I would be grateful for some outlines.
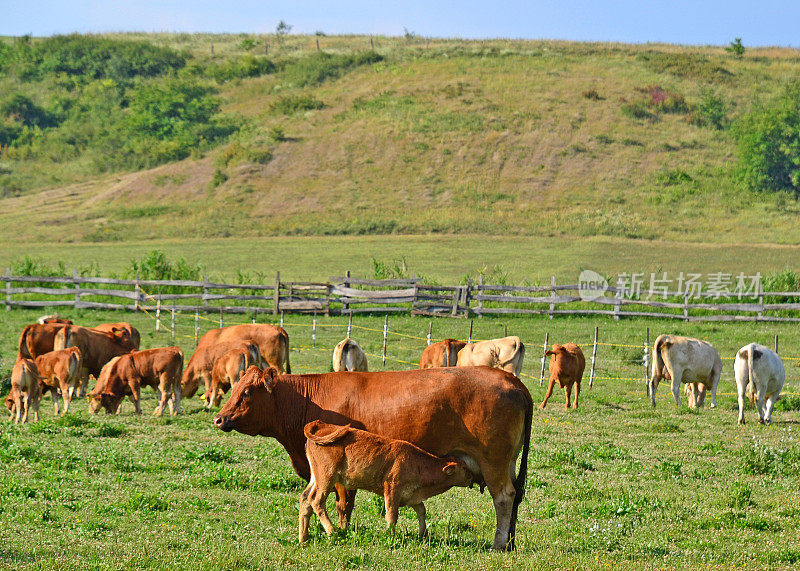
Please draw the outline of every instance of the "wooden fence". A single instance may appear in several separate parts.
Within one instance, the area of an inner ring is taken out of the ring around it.
[[[491,315],[547,315],[551,318],[560,315],[605,315],[618,320],[623,317],[646,317],[696,321],[779,321],[800,322],[800,292],[756,292],[751,296],[737,296],[702,293],[690,296],[679,292],[659,293],[656,299],[628,298],[609,286],[600,297],[589,300],[583,298],[578,284],[558,285],[553,277],[549,286],[513,286],[481,283],[449,286],[425,284],[416,278],[375,280],[333,276],[326,282],[282,282],[278,272],[274,284],[228,284],[211,282],[206,275],[203,281],[118,279],[80,276],[74,270],[72,276],[14,276],[8,269],[5,277],[5,308],[70,307],[77,309],[138,310],[161,309],[186,312],[223,313],[317,313],[325,315],[367,313],[409,313],[413,315],[460,317]]]

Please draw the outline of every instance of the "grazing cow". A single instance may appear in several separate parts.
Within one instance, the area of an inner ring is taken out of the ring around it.
[[[72,399],[76,395],[81,383],[81,376],[82,360],[80,349],[76,347],[71,347],[66,349],[53,351],[40,356],[35,360],[39,374],[41,394],[42,397],[49,390],[54,403],[55,415],[59,415],[59,390],[64,400],[64,414],[67,414]]]
[[[296,473],[308,482],[311,474],[304,448],[306,440],[303,428],[307,423],[316,420],[342,425],[348,424],[389,438],[405,440],[437,456],[455,455],[465,461],[476,483],[487,486],[494,502],[497,522],[493,549],[513,548],[518,506],[524,494],[532,412],[532,397],[520,380],[507,372],[486,367],[450,368],[390,372],[346,372],[309,375],[280,375],[273,367],[265,371],[251,367],[234,387],[230,398],[214,419],[214,424],[223,431],[235,430],[248,435],[274,437],[287,450]],[[339,525],[346,528],[356,495],[337,485]],[[516,459],[522,454],[518,476],[513,476]]]
[[[212,382],[213,367],[216,360],[226,353],[234,349],[245,348],[250,352],[250,359],[252,363],[262,363],[260,351],[256,343],[246,340],[235,341],[213,344],[197,348],[188,363],[182,375],[181,385],[183,396],[190,398],[195,394],[202,380],[205,388],[204,397],[211,395],[210,389]]]
[[[84,393],[90,374],[98,379],[103,366],[115,357],[128,353],[133,349],[130,334],[127,330],[119,329],[109,333],[73,325],[63,326],[56,335],[54,343],[54,350],[63,349],[74,346],[79,348],[82,356],[81,387],[79,395]]]
[[[267,324],[242,324],[209,330],[199,341],[197,349],[208,347],[219,343],[245,340],[255,342],[258,346],[260,351],[262,368],[275,367],[280,372],[292,373],[289,358],[289,338],[287,333],[283,328]]]
[[[123,331],[127,332],[130,338],[129,350],[139,350],[140,346],[140,334],[138,330],[129,323],[125,322],[120,322],[116,323],[108,323],[100,324],[91,328],[92,329],[100,332],[114,334],[118,331]]]
[[[92,413],[97,413],[101,407],[105,408],[107,414],[115,414],[126,395],[134,403],[136,414],[141,414],[140,397],[141,386],[152,386],[158,395],[159,403],[153,414],[159,416],[163,414],[164,407],[168,404],[172,415],[180,413],[181,390],[180,382],[183,365],[183,352],[178,346],[172,346],[132,352],[113,359],[104,367],[93,390],[89,395],[90,409]]]
[[[72,320],[62,318],[55,314],[53,315],[46,315],[41,317],[37,319],[37,323],[40,324],[53,323],[69,325],[73,324]]]
[[[516,335],[503,338],[472,343],[468,343],[458,352],[457,367],[483,365],[502,369],[513,374],[518,377],[521,373],[525,351],[524,345]]]
[[[783,362],[779,355],[767,347],[755,343],[751,343],[741,348],[736,355],[734,365],[734,370],[738,394],[739,411],[738,424],[745,424],[744,414],[746,394],[749,394],[755,405],[758,413],[759,423],[771,425],[771,416],[774,406],[779,399],[785,379],[785,371]]]
[[[358,344],[350,338],[346,338],[338,343],[334,349],[332,359],[334,372],[349,371],[360,371],[364,372],[368,371],[368,367],[366,355]]]
[[[545,396],[539,408],[544,409],[556,382],[565,390],[566,400],[565,408],[569,410],[572,387],[576,386],[576,393],[573,407],[577,409],[582,377],[585,367],[585,359],[582,351],[579,346],[573,343],[562,344],[554,344],[551,350],[546,351],[545,355],[551,355],[549,366],[550,375],[548,388]]]
[[[456,366],[458,358],[458,353],[466,346],[465,342],[453,339],[447,339],[427,346],[423,351],[420,360],[419,369]]]
[[[33,324],[25,326],[20,336],[18,347],[18,360],[23,358],[32,359],[49,352],[53,351],[55,338],[58,332],[68,325],[57,323],[47,323],[45,324]]]
[[[702,340],[672,335],[662,335],[657,338],[653,347],[653,361],[651,378],[648,384],[648,390],[653,408],[655,405],[655,393],[661,378],[669,379],[677,407],[681,405],[680,396],[680,383],[700,383],[707,389],[711,389],[712,402],[711,407],[716,407],[716,393],[721,373],[722,363],[717,350],[709,343]],[[694,400],[694,408],[702,407],[705,397],[705,391],[698,390]]]
[[[14,365],[11,376],[11,390],[5,401],[7,406],[11,413],[9,420],[24,424],[28,421],[29,408],[33,408],[35,422],[39,420],[39,381],[38,372],[35,362],[29,359],[20,359]]]
[[[260,364],[258,357],[260,353],[256,345],[252,344],[244,344],[239,347],[228,350],[213,362],[211,377],[211,384],[203,399],[207,401],[209,408],[219,406],[221,398],[241,377],[248,368]]]
[[[467,486],[472,484],[472,474],[462,460],[454,456],[442,458],[433,455],[405,441],[391,439],[347,426],[338,426],[315,420],[303,427],[307,439],[306,454],[312,475],[310,482],[300,496],[299,543],[307,542],[310,516],[313,510],[319,518],[328,535],[333,534],[334,528],[326,509],[327,498],[337,484],[350,490],[367,490],[384,497],[386,523],[392,533],[397,522],[399,507],[411,506],[417,513],[420,539],[427,535],[424,500],[444,492],[454,486]]]

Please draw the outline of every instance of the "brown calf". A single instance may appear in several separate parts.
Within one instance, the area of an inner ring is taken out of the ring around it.
[[[554,344],[551,350],[546,351],[545,355],[551,355],[549,366],[550,375],[549,384],[545,397],[539,408],[544,409],[556,382],[565,390],[566,400],[565,408],[569,410],[572,387],[576,385],[576,393],[573,407],[577,410],[580,385],[585,366],[585,359],[581,349],[575,343],[568,343],[563,345]]]
[[[423,350],[420,360],[419,369],[433,368],[438,367],[451,367],[456,366],[459,351],[466,346],[465,342],[453,339],[447,339],[430,345]]]
[[[27,422],[29,409],[33,408],[35,421],[39,421],[39,381],[38,372],[35,362],[29,359],[20,359],[14,365],[11,376],[11,390],[5,401],[6,405],[11,413],[10,421],[23,424]]]
[[[192,356],[183,372],[181,381],[182,393],[185,397],[190,398],[196,393],[201,381],[204,383],[205,391],[202,398],[211,395],[210,389],[212,382],[213,368],[215,361],[230,350],[242,348],[247,348],[251,355],[251,361],[259,364],[262,360],[258,344],[247,340],[236,340],[236,341],[216,343],[197,348]]]
[[[351,490],[363,489],[384,496],[388,529],[393,532],[397,520],[399,507],[410,505],[417,513],[420,537],[427,535],[424,500],[444,492],[454,486],[469,486],[474,480],[464,461],[453,456],[443,458],[435,456],[405,441],[391,439],[347,426],[337,426],[317,420],[304,425],[304,433],[307,439],[306,454],[312,473],[311,481],[300,497],[299,538],[301,543],[307,541],[309,522],[312,509],[317,515],[329,536],[335,531],[326,510],[326,500],[336,484]]]
[[[59,415],[58,392],[60,390],[64,400],[64,414],[67,414],[72,398],[76,396],[81,384],[82,357],[80,351],[76,346],[65,349],[53,351],[37,357],[35,361],[38,368],[41,396],[50,391],[55,407],[55,414]]]
[[[116,414],[124,396],[128,396],[135,406],[136,414],[141,414],[140,399],[140,386],[152,386],[159,396],[159,404],[155,410],[154,415],[162,416],[165,405],[169,404],[171,414],[178,414],[180,410],[181,391],[180,382],[183,365],[183,353],[179,347],[164,347],[134,352],[112,359],[102,370],[96,385],[89,395],[90,411],[96,414],[102,406],[108,414]]]
[[[255,359],[259,353],[257,347],[251,344],[231,349],[215,360],[212,370],[210,387],[206,392],[203,399],[207,401],[209,406],[219,406],[222,397],[250,366],[257,365],[259,360]]]

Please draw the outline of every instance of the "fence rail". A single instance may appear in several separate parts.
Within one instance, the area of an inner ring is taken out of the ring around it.
[[[718,293],[702,292],[693,293],[660,291],[653,299],[630,298],[613,286],[594,299],[585,299],[578,284],[557,284],[553,277],[549,286],[512,286],[500,284],[469,283],[461,285],[424,284],[417,278],[380,280],[333,276],[326,282],[282,282],[278,272],[274,284],[230,284],[211,282],[206,275],[203,281],[122,279],[79,276],[76,270],[72,276],[14,276],[9,269],[0,280],[5,282],[5,307],[35,308],[48,306],[136,311],[164,306],[175,311],[211,313],[245,313],[249,312],[349,314],[364,313],[408,313],[416,315],[460,317],[491,315],[606,315],[616,320],[627,317],[643,317],[699,321],[729,321],[800,322],[800,292],[778,292],[758,291],[746,296],[722,295]]]

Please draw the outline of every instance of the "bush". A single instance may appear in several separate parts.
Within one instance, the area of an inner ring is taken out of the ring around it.
[[[295,86],[300,87],[319,84],[327,79],[339,77],[343,72],[355,67],[382,61],[384,57],[373,51],[368,51],[355,54],[348,54],[334,55],[323,52],[319,52],[293,61],[287,64],[285,71],[286,79]]]
[[[795,82],[787,86],[781,94],[768,103],[757,102],[751,111],[744,115],[734,126],[733,132],[738,142],[738,177],[745,187],[754,191],[789,191],[796,197],[800,196],[800,83]]]
[[[130,279],[138,274],[139,280],[178,280],[201,281],[201,270],[200,266],[190,264],[182,257],[171,263],[164,252],[157,250],[153,250],[139,261],[133,257],[123,275],[125,279]]]
[[[276,112],[286,115],[291,115],[300,111],[304,111],[321,109],[325,107],[324,103],[316,99],[311,95],[286,95],[280,97],[270,105],[271,109]]]
[[[206,75],[220,81],[228,81],[234,79],[240,79],[254,77],[258,77],[272,73],[277,69],[274,63],[266,57],[261,57],[250,54],[218,64],[210,64],[206,70]]]
[[[701,98],[698,104],[692,112],[690,118],[690,122],[696,125],[710,127],[716,129],[722,129],[727,126],[728,122],[727,112],[729,106],[723,97],[711,89],[703,89],[701,92]]]
[[[57,123],[54,117],[42,108],[37,105],[28,97],[21,94],[17,93],[0,102],[0,114],[4,115],[9,119],[25,126],[34,126],[42,128],[46,128],[56,125]]]

